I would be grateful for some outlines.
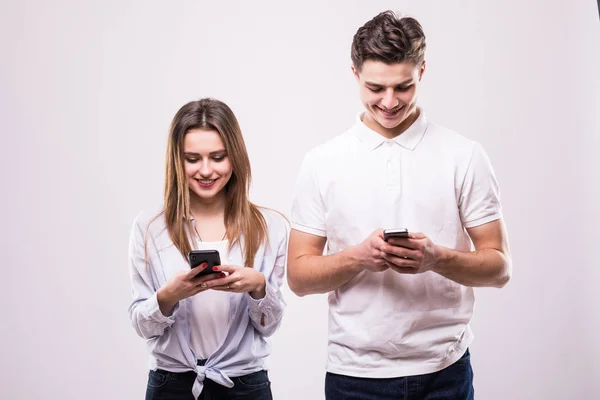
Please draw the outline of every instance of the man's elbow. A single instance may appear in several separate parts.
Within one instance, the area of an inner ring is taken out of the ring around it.
[[[303,297],[309,294],[310,294],[297,278],[296,278],[292,276],[288,272],[287,279],[288,285],[291,291],[296,295],[300,297]]]
[[[291,291],[299,297],[303,297],[311,293],[301,277],[297,273],[297,266],[292,262],[288,264],[287,279],[288,285]]]
[[[503,267],[500,273],[496,282],[496,287],[501,288],[505,287],[508,283],[510,280],[512,276],[512,264],[510,260],[509,259]]]
[[[288,260],[286,277],[288,286],[293,293],[298,296],[301,297],[305,296],[306,294],[301,284],[301,280],[297,277],[298,267],[298,257],[293,257],[288,253]]]

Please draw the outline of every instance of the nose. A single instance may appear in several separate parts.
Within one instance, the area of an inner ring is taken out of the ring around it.
[[[388,88],[385,92],[384,96],[382,100],[382,104],[386,109],[390,110],[394,108],[398,105],[397,99],[395,98],[395,94],[393,88]]]
[[[202,177],[209,178],[212,174],[212,169],[210,164],[210,160],[209,160],[205,158],[205,159],[200,162],[199,165],[199,173]]]

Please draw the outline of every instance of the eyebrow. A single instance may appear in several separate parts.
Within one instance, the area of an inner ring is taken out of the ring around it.
[[[413,79],[411,78],[395,85],[392,86],[396,87],[401,86],[406,86],[413,83]],[[384,87],[384,85],[366,81],[365,84],[366,85],[374,87]]]
[[[217,150],[209,153],[209,156],[213,156],[218,155],[225,154],[228,152],[224,149],[220,150]],[[201,156],[199,153],[191,152],[184,152],[184,156]]]

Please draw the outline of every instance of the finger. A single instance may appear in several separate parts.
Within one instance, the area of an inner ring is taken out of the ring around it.
[[[372,249],[370,253],[371,262],[374,263],[379,263],[384,262],[383,256],[383,252],[379,249]]]
[[[204,284],[209,288],[213,288],[221,286],[226,287],[224,286],[230,285],[234,282],[238,281],[240,278],[236,275],[228,275],[228,276],[221,278],[211,280],[203,283]]]
[[[387,270],[389,267],[386,263],[384,259],[374,262],[368,266],[363,267],[372,272],[381,272]]]
[[[198,286],[207,287],[206,282],[214,280],[221,278],[224,278],[226,275],[223,273],[219,272],[217,273],[213,273],[194,278],[192,281],[194,285]]]
[[[192,279],[205,268],[209,265],[207,263],[203,263],[191,269],[187,272],[187,277],[188,279]]]
[[[394,246],[399,247],[401,247],[409,249],[414,249],[418,248],[419,243],[414,241],[418,239],[404,238],[390,238],[387,243]]]
[[[409,238],[405,238],[391,237],[393,238],[389,238],[387,242],[389,245],[405,247],[410,243]]]
[[[226,265],[218,265],[220,266],[215,266],[213,267],[213,271],[222,271],[230,273],[230,274],[234,272],[241,267],[236,266]]]
[[[387,253],[384,257],[388,264],[393,264],[392,267],[413,268],[417,268],[419,264],[415,261],[411,259],[407,259],[388,254]]]
[[[408,234],[411,239],[423,239],[427,238],[427,236],[420,232],[412,232]]]
[[[232,283],[225,285],[216,286],[211,288],[213,290],[223,291],[236,292],[245,292],[247,291],[241,283],[240,281],[237,281]]]
[[[415,260],[419,260],[421,255],[420,251],[411,249],[405,247],[385,245],[381,250],[384,254],[384,259],[386,254],[391,255],[402,258]]]
[[[240,292],[240,287],[230,286],[232,285],[227,285],[225,286],[221,286],[210,288],[213,290],[228,292]]]
[[[245,290],[229,288],[229,289],[226,287],[217,287],[209,289],[223,292],[238,293],[246,293],[247,291]]]
[[[390,265],[386,264],[388,263],[384,263],[382,264],[376,265],[375,268],[372,269],[373,272],[381,272],[385,271],[390,268]]]
[[[383,238],[383,230],[381,230],[381,235],[379,235],[375,238],[373,242],[371,242],[374,247],[378,249],[380,249],[384,244],[385,246],[386,242]]]

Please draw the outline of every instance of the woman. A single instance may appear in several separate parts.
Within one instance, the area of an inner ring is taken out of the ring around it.
[[[130,268],[133,290],[133,300],[129,308],[130,317],[137,333],[146,340],[150,353],[150,367],[146,399],[272,399],[270,383],[263,364],[270,351],[264,338],[273,334],[280,324],[284,306],[280,291],[284,270],[287,239],[289,229],[286,219],[276,212],[257,207],[248,200],[251,173],[249,160],[238,122],[230,108],[219,100],[204,99],[186,104],[178,111],[172,122],[168,141],[164,206],[153,213],[143,213],[135,220],[130,240]],[[193,249],[218,250],[222,264],[209,275],[196,276],[207,264],[190,269],[188,254]]]

